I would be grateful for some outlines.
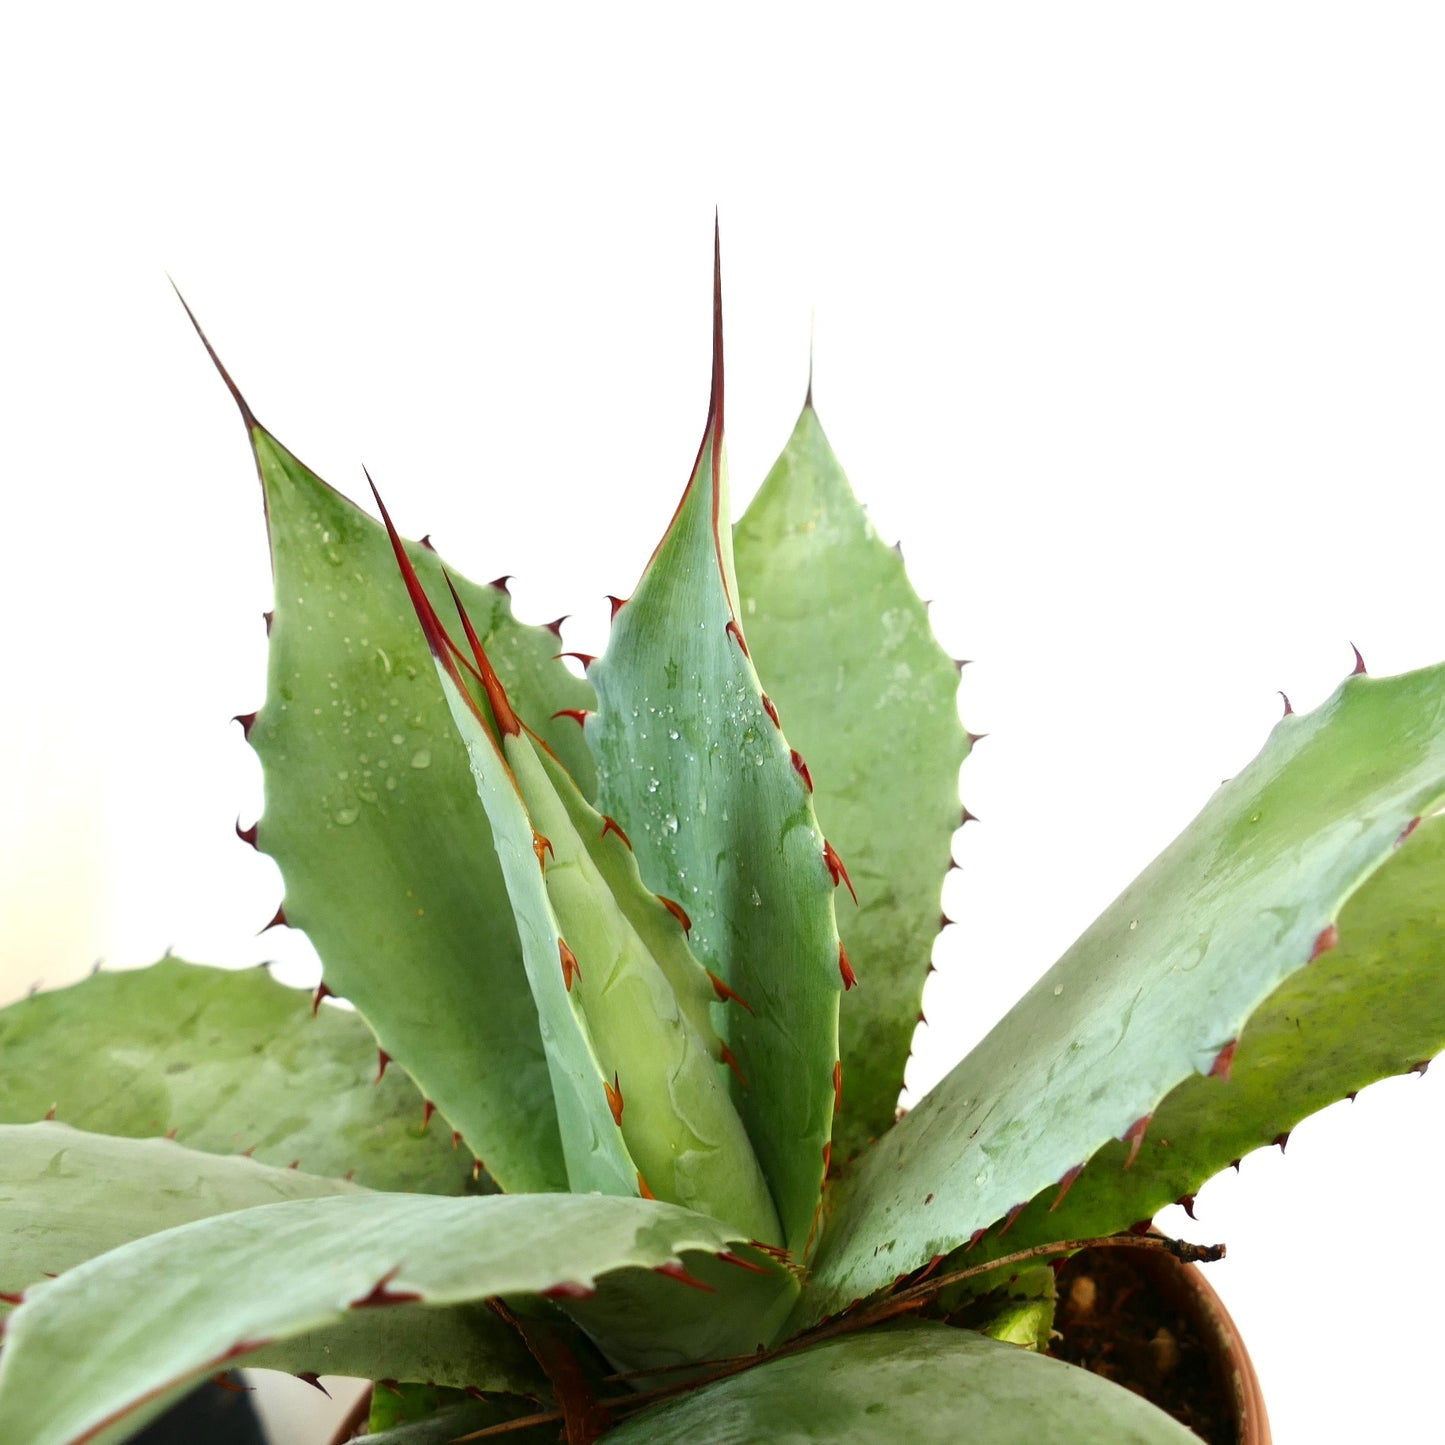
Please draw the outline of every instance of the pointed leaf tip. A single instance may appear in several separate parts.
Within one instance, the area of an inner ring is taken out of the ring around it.
[[[167,276],[177,297],[216,370],[238,408],[248,434],[255,430],[259,425],[252,411],[241,392],[216,352],[189,305],[173,279]]]
[[[1284,703],[1284,710],[1283,715],[1286,716],[1292,715],[1294,711],[1290,700],[1287,694],[1281,690],[1277,690]]]
[[[424,590],[376,485],[369,473],[363,469],[378,509],[406,588],[429,648],[433,656],[453,677],[460,689],[462,683],[452,661],[449,640]]]
[[[715,210],[714,245],[712,375],[708,428],[716,437],[721,437],[724,425],[724,365],[722,291],[720,253],[720,221]]]
[[[1364,660],[1356,644],[1350,643],[1355,659],[1355,665],[1352,671],[1351,676],[1366,674],[1367,670]]]
[[[506,735],[515,737],[521,734],[522,726],[511,706],[506,692],[487,655],[475,630],[450,574],[444,568],[443,575],[459,618],[499,730]],[[559,639],[562,619],[558,619],[555,625]],[[548,630],[552,629],[555,624],[548,624]]]

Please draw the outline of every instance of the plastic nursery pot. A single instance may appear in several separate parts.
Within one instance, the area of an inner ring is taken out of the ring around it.
[[[210,1380],[192,1392],[142,1430],[134,1439],[133,1445],[222,1445],[267,1445],[267,1434],[252,1404],[249,1392],[240,1384],[237,1375],[225,1375],[226,1386]]]
[[[1176,1416],[1211,1445],[1271,1445],[1272,1438],[1259,1379],[1236,1326],[1200,1266],[1183,1264],[1163,1251],[1111,1248],[1083,1251],[1069,1259],[1059,1276],[1059,1306],[1055,1323],[1061,1339],[1051,1352],[1133,1389]]]

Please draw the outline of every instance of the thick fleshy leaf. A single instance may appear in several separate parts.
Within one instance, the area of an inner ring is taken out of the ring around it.
[[[22,1125],[0,1124],[0,1196],[4,1201],[0,1246],[0,1293],[14,1294],[140,1237],[211,1216],[276,1202],[364,1192],[348,1182],[265,1165],[244,1157],[222,1157],[191,1150],[165,1138],[129,1139],[83,1132],[63,1123],[46,1121]]]
[[[276,588],[267,701],[248,734],[264,765],[267,802],[256,840],[280,865],[285,881],[284,918],[307,932],[322,958],[328,987],[354,1003],[375,1030],[380,1047],[407,1070],[505,1189],[542,1190],[566,1187],[549,1081],[533,1004],[489,827],[382,528],[325,485],[261,428],[251,430],[265,492]],[[505,592],[457,581],[457,586],[509,684],[547,719],[560,707],[587,706],[588,690],[553,659],[558,644],[549,631],[516,625]],[[440,561],[427,548],[414,545],[410,554],[423,580],[445,597]],[[554,744],[576,754],[578,741],[555,724]]]
[[[840,951],[823,840],[812,806],[807,768],[775,720],[748,653],[737,608],[723,446],[723,391],[720,302],[716,288],[713,394],[704,440],[687,490],[635,593],[616,613],[606,654],[588,669],[599,703],[584,729],[599,766],[599,806],[629,833],[647,887],[678,901],[691,919],[690,945],[704,966],[747,1003],[718,1010],[718,1026],[741,1071],[733,1093],[774,1196],[787,1247],[801,1258],[810,1241],[827,1162],[834,1101],[838,1000],[849,971]]]
[[[840,1337],[740,1373],[638,1414],[602,1437],[607,1445],[686,1445],[705,1439],[711,1445],[811,1445],[873,1445],[882,1440],[921,1445],[1133,1445],[1198,1445],[1198,1437],[1137,1395],[1094,1374],[972,1332],[929,1323],[914,1323]]]
[[[1095,1155],[1061,1201],[1056,1187],[1043,1190],[1002,1239],[993,1232],[957,1263],[971,1265],[1036,1243],[1109,1234],[1154,1215],[1163,1205],[1192,1196],[1207,1179],[1252,1150],[1282,1141],[1304,1117],[1384,1077],[1421,1071],[1445,1047],[1445,816],[1426,819],[1345,904],[1338,921],[1339,944],[1280,985],[1247,1021],[1225,1074],[1193,1076],[1173,1089],[1158,1107],[1133,1165],[1125,1169],[1128,1147],[1113,1141]],[[987,1287],[986,1276],[970,1286]]]
[[[606,1341],[607,1354],[620,1371],[635,1372],[750,1354],[775,1342],[799,1295],[798,1279],[789,1271],[760,1268],[756,1253],[746,1260],[735,1254],[724,1257],[695,1252],[684,1259],[687,1280],[641,1271],[627,1271],[609,1277],[594,1298],[564,1302],[568,1313],[595,1338]],[[678,1376],[670,1373],[657,1377],[654,1383],[672,1383]],[[640,1378],[633,1383],[641,1389],[647,1382]],[[668,1327],[659,1330],[658,1321],[666,1319]]]
[[[708,976],[688,950],[683,925],[642,882],[629,846],[582,797],[564,772],[521,732],[502,741],[534,823],[550,841],[543,876],[554,917],[573,950],[579,972],[567,997],[584,1021],[601,1067],[602,1095],[615,1105],[616,1125],[652,1194],[734,1223],[751,1239],[781,1244],[778,1217],[752,1145],[731,1098],[719,1040],[708,1016]]]
[[[457,1306],[508,1293],[583,1292],[612,1270],[676,1267],[685,1251],[724,1252],[732,1241],[726,1227],[681,1208],[642,1200],[570,1195],[494,1196],[467,1199],[360,1193],[353,1197],[296,1201],[244,1210],[139,1239],[33,1288],[10,1317],[0,1368],[0,1421],[28,1445],[108,1445],[125,1437],[192,1382],[269,1345],[361,1315],[384,1318],[391,1308]],[[386,1339],[379,1337],[367,1376],[390,1373]],[[235,1164],[198,1155],[212,1165]]]
[[[808,400],[789,441],[734,532],[735,557],[749,646],[790,737],[807,757],[815,783],[814,807],[858,901],[840,900],[837,923],[851,963],[865,985],[847,999],[840,1015],[843,1102],[833,1124],[834,1160],[843,1162],[892,1125],[940,918],[941,887],[960,813],[958,775],[970,743],[957,711],[958,669],[932,635],[926,610],[908,580],[901,555],[880,538],[857,501]]]
[[[1074,1171],[1112,1139],[1128,1144],[1123,1163],[1145,1147],[1152,1117],[1172,1089],[1197,1075],[1223,1072],[1248,1021],[1278,986],[1339,946],[1338,923],[1344,902],[1393,854],[1402,835],[1445,796],[1445,666],[1393,678],[1350,677],[1315,713],[1284,717],[1255,761],[1219,790],[1185,832],[1122,894],[966,1059],[868,1154],[840,1188],[801,1317],[816,1318],[969,1240]]]
[[[551,1070],[564,1155],[572,1190],[657,1197],[727,1220],[750,1238],[779,1243],[776,1213],[746,1132],[728,1094],[717,1039],[707,1014],[708,976],[687,950],[683,924],[643,884],[624,835],[588,804],[565,769],[518,717],[464,609],[460,613],[482,695],[475,697],[457,663],[451,642],[383,508],[392,544],[492,826]]]
[[[454,1387],[545,1394],[547,1382],[516,1333],[483,1303],[447,1306],[399,1305],[394,1308],[350,1310],[344,1318],[282,1338],[245,1356],[246,1369],[273,1369],[297,1375],[336,1375],[363,1378],[376,1375],[384,1364],[385,1378],[409,1381],[441,1381]]]
[[[195,1152],[167,1139],[126,1139],[81,1132],[61,1123],[43,1122],[21,1126],[0,1126],[0,1220],[0,1293],[11,1295],[131,1241],[185,1223],[277,1201],[360,1193],[358,1186],[236,1157],[226,1158]],[[543,1383],[514,1334],[483,1306],[356,1311],[338,1323],[303,1333],[248,1357],[247,1365],[318,1374],[364,1375],[385,1358],[388,1373],[415,1379],[453,1378],[462,1383],[536,1391]],[[0,1299],[0,1324],[12,1308]]]
[[[602,1071],[590,1036],[569,999],[573,983],[570,954],[549,901],[543,859],[545,849],[499,747],[441,644],[435,667],[470,764],[474,788],[490,821],[510,911],[520,938],[522,961],[540,1031],[568,1187],[574,1192],[637,1196],[639,1175],[609,1109]]]
[[[403,1068],[507,1190],[552,1190],[566,1187],[545,1059],[490,831],[382,527],[314,474],[261,426],[202,334],[201,339],[241,411],[261,479],[275,583],[266,705],[244,722],[265,771],[266,806],[253,839],[281,868],[286,889],[279,918],[306,931],[322,960],[327,988],[354,1003],[375,1031],[380,1048]],[[590,706],[591,690],[562,665],[552,631],[515,622],[505,588],[477,586],[452,576],[510,688],[545,722],[543,732],[587,789],[593,766],[573,727],[554,712]],[[409,549],[425,585],[444,598],[441,561],[425,544]]]
[[[74,986],[26,998],[0,1011],[0,1122],[21,1123],[53,1116],[88,1131],[134,1138],[170,1135],[191,1148],[219,1154],[241,1154],[281,1167],[294,1163],[309,1174],[347,1176],[371,1188],[454,1194],[473,1191],[471,1154],[453,1146],[441,1123],[424,1130],[424,1101],[403,1073],[390,1069],[378,1082],[376,1044],[360,1016],[325,1004],[313,1016],[310,996],[274,981],[264,969],[225,971],[168,958],[145,970],[100,973]]]

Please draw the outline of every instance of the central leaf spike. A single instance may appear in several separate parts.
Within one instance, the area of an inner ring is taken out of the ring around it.
[[[679,503],[634,592],[613,619],[607,650],[588,670],[599,704],[582,726],[600,767],[599,808],[627,832],[646,887],[686,911],[693,953],[720,985],[719,998],[747,998],[747,1009],[716,1008],[715,1017],[735,1080],[733,1093],[782,1218],[786,1245],[803,1258],[823,1185],[823,1151],[831,1132],[841,984],[831,873],[811,801],[811,775],[782,730],[752,661],[739,616],[724,443],[725,390],[720,245],[715,227],[710,400],[703,438]]]

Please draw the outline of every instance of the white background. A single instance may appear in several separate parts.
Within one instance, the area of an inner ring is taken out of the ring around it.
[[[228,717],[262,702],[268,571],[258,495],[242,428],[165,283],[170,270],[268,427],[353,496],[365,461],[409,533],[428,531],[470,576],[509,573],[523,618],[575,613],[567,645],[598,651],[609,592],[628,593],[685,480],[706,411],[712,211],[723,217],[731,471],[740,508],[783,443],[802,398],[814,309],[819,415],[882,533],[902,546],[946,647],[964,657],[963,718],[989,736],[963,771],[963,797],[983,821],[964,830],[912,1082],[933,1082],[1260,744],[1289,693],[1299,711],[1317,704],[1352,666],[1351,640],[1378,674],[1445,658],[1439,579],[1445,244],[1445,29],[1434,6],[957,6],[952,17],[895,6],[860,23],[784,6],[755,23],[687,7],[49,6],[3,24],[0,99],[0,388],[4,498],[0,996],[176,951],[229,965],[282,956],[296,982],[311,968],[300,939],[254,935],[280,897],[276,872],[230,833],[260,809],[259,770]],[[1211,1273],[1253,1345],[1280,1442],[1428,1437],[1437,1410],[1435,1311],[1445,1274],[1432,1234],[1445,1108],[1436,1074],[1378,1085],[1200,1193],[1197,1222],[1160,1221],[1231,1251]]]

